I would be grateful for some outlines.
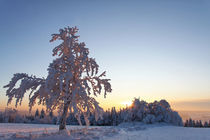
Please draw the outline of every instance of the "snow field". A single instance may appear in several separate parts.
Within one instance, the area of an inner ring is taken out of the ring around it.
[[[34,124],[14,124],[2,123],[0,126],[0,140],[58,140],[114,140],[210,140],[210,128],[191,128],[181,127],[164,124],[156,124],[146,125],[142,123],[124,123],[118,126],[91,126],[87,128],[84,126],[67,126],[67,131],[58,132],[58,125]]]

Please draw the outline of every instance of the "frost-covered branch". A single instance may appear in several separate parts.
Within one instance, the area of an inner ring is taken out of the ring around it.
[[[35,93],[36,93],[38,89],[39,91],[39,87],[43,84],[44,84],[45,80],[40,78],[36,78],[35,76],[28,76],[27,74],[23,73],[16,73],[18,74],[14,74],[13,78],[11,80],[8,85],[4,86],[4,88],[8,88],[6,92],[6,96],[7,95],[9,99],[8,100],[8,104],[10,104],[11,103],[13,98],[16,98],[16,108],[19,102],[20,106],[21,105],[24,95],[27,91],[31,90],[30,93],[29,98]],[[16,85],[19,80],[20,82],[20,84],[18,88],[16,88]]]

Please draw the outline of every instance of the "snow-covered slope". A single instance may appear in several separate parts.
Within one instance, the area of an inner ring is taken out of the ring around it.
[[[111,140],[154,140],[210,140],[210,128],[190,128],[174,126],[163,124],[155,124],[153,125],[145,125],[141,126],[142,130],[137,124],[136,126],[134,125],[132,130],[132,125],[130,125],[130,127],[121,128],[120,133],[108,139]],[[131,131],[128,130],[131,129]],[[139,131],[138,129],[139,127]]]
[[[86,127],[76,126],[67,126],[68,131],[64,131],[61,133],[58,132],[58,125],[48,125],[26,124],[9,124],[5,123],[0,125],[0,140],[14,140],[18,139],[19,140],[23,139],[46,140],[72,140],[76,139],[93,140],[146,140],[210,140],[210,128],[190,128],[180,127],[163,124],[159,124],[145,125],[141,123],[125,123],[119,126],[115,127],[89,127],[86,132]]]

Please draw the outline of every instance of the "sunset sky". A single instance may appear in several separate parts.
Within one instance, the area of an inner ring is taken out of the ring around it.
[[[99,65],[101,71],[106,70],[107,76],[111,81],[113,92],[108,95],[106,99],[103,99],[103,95],[97,99],[102,107],[107,108],[114,106],[118,108],[123,106],[133,100],[134,96],[149,102],[156,100],[165,99],[169,101],[174,109],[179,110],[210,110],[210,0],[147,0],[143,1],[139,0],[132,0],[128,1],[120,0],[108,0],[104,1],[100,0],[81,1],[61,0],[38,0],[34,1],[22,0],[1,0],[0,3],[0,74],[0,109],[4,109],[7,103],[6,90],[2,87],[7,84],[15,73],[22,72],[39,77],[46,77],[48,65],[54,59],[52,56],[52,49],[59,43],[50,43],[51,33],[57,33],[59,29],[68,26],[76,26],[79,28],[80,42],[85,42],[90,51],[90,55],[95,58]],[[27,108],[28,94],[23,104],[19,109],[23,110]]]

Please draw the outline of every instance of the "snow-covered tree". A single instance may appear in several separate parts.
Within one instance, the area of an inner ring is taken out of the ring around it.
[[[203,127],[208,127],[208,123],[209,122],[205,121]]]
[[[210,121],[209,119],[208,127],[210,127]]]
[[[134,121],[142,121],[144,117],[145,117],[148,110],[147,103],[144,101],[140,101],[140,98],[134,98],[134,99],[130,108],[131,120]]]
[[[35,113],[35,116],[36,118],[39,117],[39,110],[37,109]]]
[[[17,114],[18,111],[15,109],[10,108],[6,108],[4,114],[5,112],[5,120],[6,118],[5,122],[10,123],[15,122],[15,121]]]
[[[115,108],[114,106],[111,110],[111,115],[112,125],[115,126],[117,125],[117,113]]]
[[[197,126],[196,125],[196,123],[194,119],[193,121],[193,127]]]
[[[200,127],[200,123],[197,119],[196,122],[195,127]],[[188,127],[190,127],[189,124]]]
[[[0,123],[3,123],[4,121],[4,116],[2,112],[0,112]]]
[[[199,120],[199,127],[203,127],[203,124],[201,120]]]
[[[187,119],[184,124],[184,127],[188,127],[189,125],[189,121]]]
[[[49,117],[52,119],[54,116],[52,109],[49,113]]]
[[[40,115],[40,119],[46,118],[45,117],[45,113],[44,109],[42,109]]]
[[[36,99],[40,99],[38,103],[46,106],[47,111],[55,110],[57,108],[60,110],[61,114],[59,130],[66,129],[66,121],[67,115],[69,110],[73,111],[75,116],[81,125],[81,121],[80,119],[81,115],[84,115],[85,121],[87,126],[89,123],[88,118],[91,112],[94,112],[95,117],[96,121],[101,115],[102,109],[97,101],[93,98],[92,94],[96,96],[102,92],[102,87],[104,90],[104,96],[106,96],[107,92],[112,92],[111,85],[109,82],[110,79],[105,79],[105,72],[99,75],[98,74],[99,65],[96,63],[95,59],[89,57],[89,49],[85,47],[85,42],[79,43],[78,40],[78,36],[76,34],[78,31],[77,27],[68,28],[60,29],[58,34],[52,34],[52,38],[50,42],[61,39],[62,43],[53,49],[53,56],[57,56],[55,60],[49,65],[47,78],[38,78],[34,76],[30,76],[24,73],[19,73],[15,74],[11,80],[8,85],[4,86],[4,88],[8,88],[6,94],[8,97],[8,104],[10,104],[13,98],[16,98],[16,106],[21,103],[25,93],[30,90],[29,103],[30,111],[36,102]],[[16,82],[21,81],[18,88],[16,88]]]

